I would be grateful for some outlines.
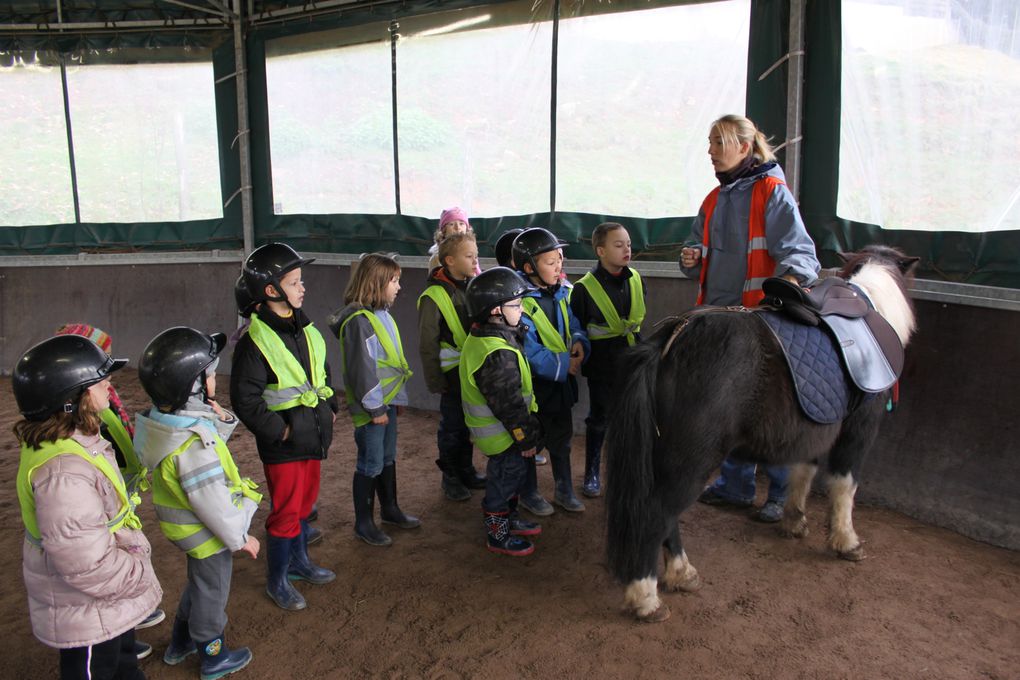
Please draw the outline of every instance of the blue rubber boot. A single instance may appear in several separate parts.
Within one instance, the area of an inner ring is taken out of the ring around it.
[[[336,575],[333,571],[316,565],[311,562],[307,550],[309,535],[311,528],[307,522],[301,521],[301,533],[291,541],[291,557],[287,575],[289,580],[303,580],[318,585],[326,584],[335,580]]]
[[[214,680],[235,672],[239,671],[249,664],[253,657],[251,650],[246,647],[239,648],[232,650],[227,647],[222,634],[212,640],[198,643],[198,650],[201,660],[200,674],[201,680]]]
[[[190,635],[188,624],[187,622],[175,617],[172,629],[170,642],[164,654],[163,661],[169,665],[176,665],[182,662],[190,655],[197,653],[197,648],[196,644]]]
[[[266,593],[281,608],[290,611],[296,611],[305,609],[307,605],[305,599],[293,586],[288,578],[288,570],[292,557],[292,544],[295,539],[278,537],[271,535],[267,535],[267,559],[268,573]]]

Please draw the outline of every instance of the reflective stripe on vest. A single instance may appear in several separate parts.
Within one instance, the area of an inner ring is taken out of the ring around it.
[[[241,477],[229,451],[222,439],[209,431],[203,432],[200,424],[190,428],[194,434],[161,461],[153,476],[153,500],[157,517],[164,535],[179,548],[195,559],[203,559],[220,551],[226,546],[202,521],[194,512],[183,487],[201,481],[202,477],[219,474],[221,468],[226,479],[232,503],[240,508],[244,498],[248,498],[258,504],[263,496],[254,490],[258,488],[252,480]],[[192,471],[185,479],[179,479],[175,459],[190,447],[197,439],[204,446],[213,445],[218,457],[218,464],[211,464]]]
[[[465,342],[460,369],[461,395],[466,424],[469,429],[473,443],[487,456],[497,455],[507,450],[516,441],[491,411],[475,380],[475,374],[482,365],[489,354],[499,350],[508,350],[516,355],[521,376],[522,396],[530,412],[535,412],[539,409],[534,398],[530,368],[522,352],[501,338],[491,337],[480,337],[471,335]]]
[[[120,418],[110,407],[100,412],[100,416],[114,442],[124,458],[125,466],[121,471],[129,494],[147,491],[150,487],[148,479],[148,470],[141,463],[137,457],[131,437]]]
[[[560,333],[548,318],[540,306],[538,300],[533,297],[527,296],[522,298],[522,304],[524,311],[534,324],[539,340],[546,348],[555,353],[563,353],[568,351],[569,337],[569,319],[566,298],[560,299],[558,303],[564,327],[564,334]]]
[[[606,325],[591,323],[587,325],[588,336],[591,341],[602,340],[625,336],[629,345],[634,345],[636,341],[635,334],[640,331],[641,324],[646,314],[641,276],[636,270],[631,269],[631,277],[627,282],[630,294],[630,309],[628,318],[622,319],[602,285],[591,272],[586,273],[575,285],[583,285],[606,321]]]
[[[333,396],[333,390],[326,385],[325,363],[326,349],[324,339],[311,323],[303,329],[309,352],[309,360],[313,373],[311,383],[299,360],[287,348],[280,336],[253,313],[249,330],[249,335],[268,362],[279,383],[267,385],[262,395],[270,411],[280,411],[300,405],[315,408],[319,402]]]
[[[775,275],[776,264],[768,252],[766,233],[765,212],[769,200],[774,190],[780,185],[785,185],[784,181],[776,177],[766,176],[757,181],[752,189],[749,213],[749,224],[747,258],[747,270],[742,291],[741,305],[751,307],[758,305],[764,296],[761,287],[765,279]],[[704,250],[700,279],[700,285],[696,305],[704,304],[705,282],[708,269],[710,226],[711,218],[716,205],[720,187],[716,187],[706,198],[702,205],[701,211],[705,214],[702,243]]]
[[[142,525],[134,510],[139,501],[137,494],[128,493],[125,483],[118,470],[100,453],[93,455],[73,439],[60,439],[55,441],[41,443],[38,449],[34,449],[22,443],[16,485],[23,522],[29,542],[41,548],[41,535],[38,528],[32,476],[37,469],[53,458],[62,455],[75,455],[85,460],[98,469],[100,473],[110,481],[120,501],[120,507],[116,515],[107,521],[106,525],[112,535],[124,526],[135,529],[140,529]]]
[[[372,310],[362,309],[348,316],[338,331],[338,336],[341,341],[342,364],[346,366],[345,351],[343,336],[347,324],[356,316],[363,315],[368,319],[385,355],[376,359],[376,374],[383,392],[383,403],[388,405],[397,395],[402,387],[413,374],[409,367],[403,352],[399,331],[394,320],[392,337],[383,323]],[[351,410],[352,418],[356,428],[366,424],[373,419],[367,413]],[[353,391],[345,382],[345,392],[349,406],[357,404]]]
[[[427,297],[435,303],[454,338],[454,346],[440,340],[440,363],[442,371],[446,372],[454,369],[459,365],[461,352],[467,334],[450,296],[446,288],[438,284],[433,284],[426,288],[417,301],[417,306],[420,310],[422,300]]]

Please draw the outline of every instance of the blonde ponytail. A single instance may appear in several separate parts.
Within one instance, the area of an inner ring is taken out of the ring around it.
[[[768,138],[762,133],[750,119],[736,114],[729,114],[721,117],[712,123],[711,132],[718,135],[722,138],[724,147],[746,143],[750,144],[752,153],[757,160],[759,164],[776,160],[776,156]]]

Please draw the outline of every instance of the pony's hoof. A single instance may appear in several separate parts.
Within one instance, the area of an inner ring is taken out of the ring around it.
[[[800,519],[788,521],[784,519],[778,529],[779,534],[787,538],[794,538],[801,539],[809,536],[809,528],[806,519],[802,517]]]
[[[672,579],[664,577],[662,582],[664,590],[671,592],[686,592],[690,593],[695,592],[701,589],[703,584],[699,574],[695,572],[692,577]]]
[[[643,615],[635,614],[637,620],[643,623],[658,623],[664,621],[671,617],[671,612],[668,606],[661,603],[659,607],[647,614]]]
[[[865,552],[862,544],[859,544],[852,549],[843,551],[838,551],[837,554],[840,559],[855,562],[862,561],[865,557]]]

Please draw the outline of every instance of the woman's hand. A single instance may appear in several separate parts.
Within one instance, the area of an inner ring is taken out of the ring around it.
[[[382,415],[372,418],[371,423],[378,425],[387,425],[389,421],[387,412],[382,414]]]
[[[701,247],[684,247],[681,251],[681,263],[684,268],[693,268],[701,261]]]

